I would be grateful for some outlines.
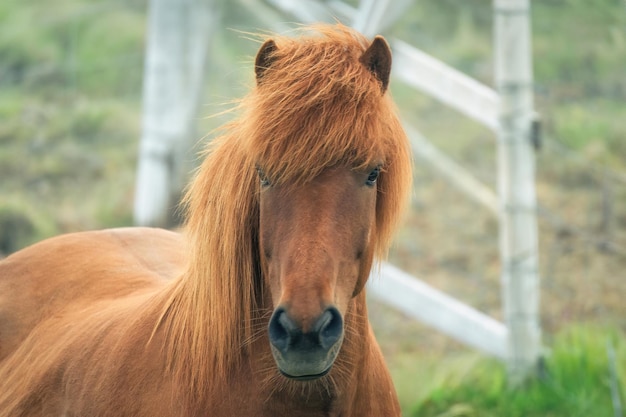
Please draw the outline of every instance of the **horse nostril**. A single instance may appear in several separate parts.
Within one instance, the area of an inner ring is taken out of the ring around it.
[[[270,320],[269,327],[268,329],[270,342],[279,350],[283,352],[287,349],[290,343],[292,336],[297,329],[297,327],[293,321],[289,317],[283,308],[278,308],[273,314]]]
[[[319,334],[319,340],[320,344],[324,349],[328,349],[336,343],[341,338],[343,331],[343,321],[340,313],[335,307],[328,307],[318,320],[314,328]]]

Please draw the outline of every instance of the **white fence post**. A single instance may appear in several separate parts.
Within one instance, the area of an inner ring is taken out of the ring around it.
[[[536,215],[535,170],[534,150],[530,135],[533,121],[533,88],[530,33],[529,26],[529,0],[494,0],[495,77],[501,105],[500,124],[498,132],[499,192],[501,208],[500,225],[500,249],[502,265],[502,286],[505,320],[508,330],[508,353],[507,364],[511,386],[518,385],[534,373],[541,355],[541,337],[539,317],[538,237]]]
[[[213,25],[210,19],[215,15],[211,11],[212,2],[207,0],[150,0],[146,58],[144,74],[142,135],[140,144],[134,210],[134,224],[145,226],[164,226],[168,224],[180,185],[181,160],[185,157],[180,150],[190,149],[187,142],[193,129],[203,78],[204,63],[209,39],[208,32]]]
[[[361,0],[352,24],[352,27],[367,37],[371,38],[378,34],[378,31],[386,11],[390,4],[390,0]]]

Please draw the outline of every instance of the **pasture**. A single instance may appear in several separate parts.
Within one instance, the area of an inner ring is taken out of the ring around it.
[[[380,305],[369,304],[375,329],[394,376],[405,415],[426,416],[612,416],[610,371],[614,366],[624,402],[626,309],[624,272],[626,268],[626,144],[625,110],[626,92],[626,7],[621,1],[561,1],[533,3],[534,57],[537,107],[544,121],[545,143],[538,155],[538,189],[541,211],[540,228],[542,293],[541,304],[544,341],[553,353],[547,357],[545,378],[520,392],[507,392],[501,366]],[[139,134],[146,2],[60,0],[55,2],[6,0],[0,6],[0,252],[6,254],[42,238],[66,232],[130,225]],[[500,310],[496,220],[468,201],[417,160],[412,208],[390,255],[391,261],[443,290],[499,318]],[[418,1],[391,32],[489,84],[491,80],[489,1],[458,2],[448,1]],[[490,185],[496,185],[493,138],[485,130],[426,98],[410,93],[392,80],[390,89],[404,117],[411,117],[425,134]],[[257,28],[252,10],[224,5],[222,21],[226,29],[215,35],[202,116],[218,113],[254,82],[251,64],[257,46],[236,31]],[[198,138],[224,122],[225,116],[198,120]],[[607,344],[616,350],[615,366],[608,359]]]

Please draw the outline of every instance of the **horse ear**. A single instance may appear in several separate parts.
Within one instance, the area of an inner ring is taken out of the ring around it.
[[[360,58],[360,62],[370,71],[376,76],[381,83],[381,87],[383,94],[387,90],[391,68],[392,57],[390,48],[385,39],[381,36],[376,36],[372,43]]]
[[[261,79],[265,72],[271,65],[275,59],[274,53],[277,49],[275,42],[271,38],[262,45],[258,52],[256,56],[255,63],[255,69],[257,84],[259,84]]]

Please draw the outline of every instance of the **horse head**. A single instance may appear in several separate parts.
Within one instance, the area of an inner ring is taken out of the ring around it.
[[[380,185],[389,165],[399,163],[390,159],[381,136],[393,134],[391,129],[380,128],[379,119],[388,120],[391,116],[375,109],[387,89],[391,62],[390,50],[383,38],[377,37],[370,45],[353,54],[340,51],[338,55],[350,63],[320,75],[318,66],[325,66],[299,50],[281,56],[281,48],[272,40],[266,41],[257,54],[255,69],[259,96],[276,95],[274,103],[291,102],[290,115],[280,114],[281,122],[273,118],[267,136],[259,139],[256,167],[259,177],[259,249],[265,285],[270,291],[274,310],[269,323],[268,331],[272,354],[281,373],[291,379],[304,380],[319,378],[330,371],[344,341],[344,318],[352,299],[361,292],[367,280],[379,243],[381,228],[385,228],[381,211],[386,210]],[[285,79],[295,72],[299,74],[291,82]],[[300,61],[308,61],[312,68],[306,68]],[[353,86],[360,83],[368,88]],[[267,124],[267,118],[258,122]]]

